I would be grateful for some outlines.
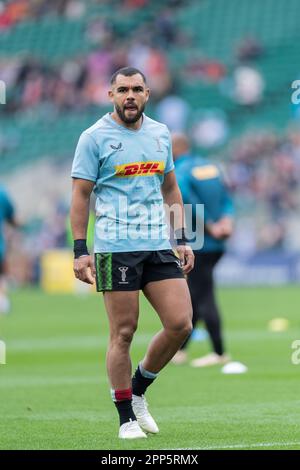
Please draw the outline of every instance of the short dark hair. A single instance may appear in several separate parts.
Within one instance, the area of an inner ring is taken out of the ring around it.
[[[110,81],[111,85],[114,84],[118,75],[128,76],[132,76],[136,74],[140,74],[142,77],[145,84],[146,84],[146,78],[144,74],[139,70],[133,67],[123,67],[114,72],[112,76]]]

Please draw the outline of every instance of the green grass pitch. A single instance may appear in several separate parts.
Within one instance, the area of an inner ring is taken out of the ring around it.
[[[144,440],[121,441],[117,438],[118,422],[115,408],[111,402],[105,366],[105,355],[108,333],[108,327],[101,294],[82,297],[67,295],[47,295],[35,290],[16,291],[12,295],[13,313],[0,319],[1,337],[7,342],[7,365],[0,365],[0,449],[256,449],[300,449],[300,408],[299,383],[300,365],[292,365],[292,342],[300,338],[300,292],[298,286],[281,288],[221,289],[218,294],[226,328],[226,342],[234,359],[245,363],[249,369],[247,374],[235,376],[224,376],[218,367],[201,370],[187,366],[168,365],[147,394],[150,408],[160,427],[160,434]],[[131,350],[134,368],[141,358],[151,337],[160,327],[155,313],[141,294],[140,324]],[[289,318],[290,325],[287,331],[276,333],[268,331],[268,322],[275,317]],[[193,343],[189,351],[191,359],[207,352],[209,348],[207,342]]]

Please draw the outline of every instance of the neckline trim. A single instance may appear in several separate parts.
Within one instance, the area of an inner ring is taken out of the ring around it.
[[[141,125],[139,129],[133,130],[135,129],[130,129],[118,123],[113,119],[111,115],[112,113],[108,112],[107,115],[110,122],[116,127],[126,132],[133,133],[133,134],[141,132],[144,128],[145,119],[145,115],[143,112],[142,116],[143,120]]]

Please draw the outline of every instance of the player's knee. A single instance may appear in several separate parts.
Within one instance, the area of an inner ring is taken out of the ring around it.
[[[183,320],[172,325],[171,332],[172,335],[182,338],[183,340],[187,338],[191,333],[193,328],[191,318],[187,318]]]
[[[185,340],[191,333],[193,328],[192,326],[192,322],[189,320],[182,325],[180,331],[180,335],[181,339]]]
[[[116,334],[114,339],[118,344],[120,346],[127,346],[131,344],[134,334],[136,330],[136,325],[134,324],[130,324],[132,325],[127,325],[119,329],[119,330]]]
[[[183,334],[184,338],[186,338],[192,333],[193,329],[193,327],[191,319],[189,317],[189,319],[186,323],[183,329]]]

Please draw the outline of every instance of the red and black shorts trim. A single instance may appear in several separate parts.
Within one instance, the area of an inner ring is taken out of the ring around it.
[[[107,253],[95,253],[96,284],[98,292],[107,291],[130,291],[143,289],[146,284],[150,282],[176,278],[184,278],[180,260],[171,249],[170,250],[148,251],[121,252]]]

